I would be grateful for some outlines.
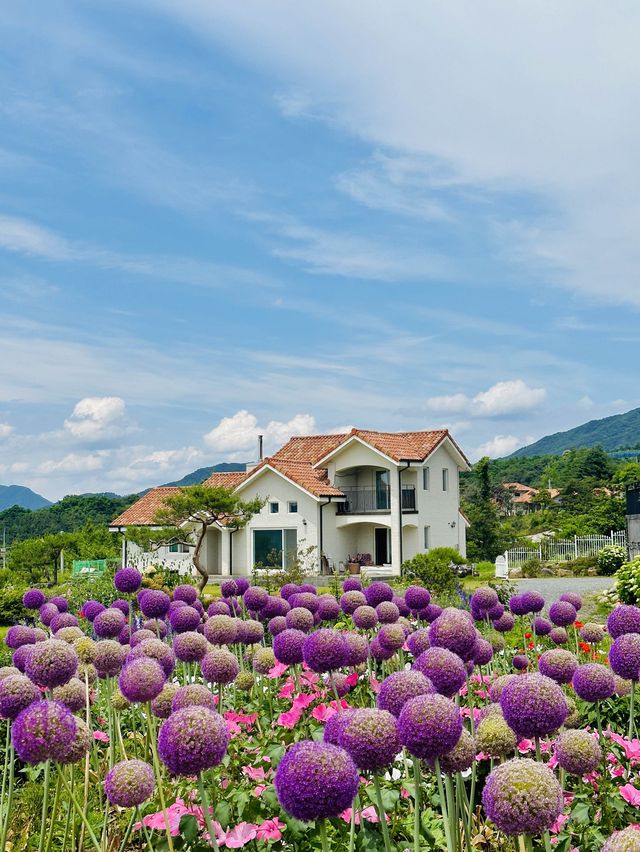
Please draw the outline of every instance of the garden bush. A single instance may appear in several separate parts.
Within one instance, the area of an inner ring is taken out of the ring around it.
[[[526,560],[521,566],[522,577],[527,578],[535,578],[540,576],[542,571],[542,563],[540,559],[536,557]]]
[[[403,575],[411,579],[418,580],[426,586],[435,595],[450,593],[454,591],[456,586],[456,576],[451,568],[451,564],[466,564],[466,559],[454,548],[440,547],[424,553],[420,553],[403,563],[402,568]]]
[[[616,587],[618,597],[623,603],[636,605],[640,604],[640,556],[623,564],[616,573],[617,584]]]
[[[626,548],[619,545],[607,545],[599,551],[597,558],[597,563],[600,575],[608,576],[613,575],[623,564],[627,558],[627,552]]]
[[[10,587],[8,586],[0,589],[0,624],[5,625],[11,625],[25,618],[27,613],[22,604],[22,597],[27,587]]]

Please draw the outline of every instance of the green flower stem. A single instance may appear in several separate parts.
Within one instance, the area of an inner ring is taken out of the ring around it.
[[[47,759],[45,766],[43,796],[39,843],[38,848],[38,852],[44,852],[45,842],[46,838],[45,829],[48,810],[48,804],[50,780],[50,775],[51,761]]]
[[[630,702],[629,720],[628,735],[628,739],[631,740],[632,739],[635,725],[634,716],[635,690],[636,685],[636,681],[632,679],[631,683]]]
[[[139,807],[136,807],[135,812],[141,825],[142,829],[146,842],[149,852],[154,852],[152,842],[148,831],[144,823]]]
[[[88,671],[85,665],[84,679],[85,687],[85,722],[90,732],[93,737],[93,730],[91,724],[90,695],[88,677]],[[88,805],[90,764],[91,750],[89,750],[85,756],[84,779],[83,808],[83,812],[86,813]],[[82,850],[85,826],[83,821],[81,828],[78,847]]]
[[[9,759],[9,767],[8,794],[5,812],[3,816],[2,832],[0,840],[0,849],[6,849],[6,840],[11,812],[13,798],[14,784],[14,772],[15,758],[13,746],[10,740],[8,749]]]
[[[413,756],[414,784],[415,789],[414,798],[414,852],[420,852],[421,793],[421,776],[419,760],[416,756]]]
[[[388,828],[386,818],[386,813],[384,809],[381,790],[378,776],[374,773],[373,778],[378,814],[380,821],[383,836],[385,852],[391,852],[391,848]]]
[[[336,709],[339,713],[340,707],[341,709],[340,699],[338,695],[337,688],[335,682],[335,673],[333,670],[329,672],[329,676],[333,691],[336,703]]]
[[[3,772],[2,787],[0,797],[0,813],[4,814],[5,798],[6,786],[8,769],[9,753],[11,741],[10,734],[10,723],[7,719],[6,724],[5,752]]]
[[[90,824],[87,819],[85,812],[81,807],[71,789],[63,773],[61,773],[62,782],[65,789],[70,798],[74,808],[80,817],[80,818],[87,833],[97,852],[101,852],[101,848]]]
[[[459,847],[459,822],[457,818],[457,805],[456,798],[454,794],[451,776],[447,774],[444,781],[447,800],[447,808],[450,825],[450,833],[456,851]]]
[[[542,762],[541,750],[540,745],[540,740],[539,736],[535,736],[535,749],[536,757],[537,761]]]
[[[523,844],[525,849],[529,852],[533,852],[533,848],[532,839],[530,835],[519,835],[519,839]]]
[[[153,763],[164,820],[169,852],[174,852],[173,839],[171,835],[168,815],[167,811],[160,765],[157,748],[155,718],[151,710],[150,702],[147,702],[146,707],[147,709],[148,723],[150,730],[150,738]]]
[[[544,846],[545,848],[545,852],[552,852],[552,850],[549,831],[546,831],[543,835]]]
[[[434,772],[436,776],[440,801],[441,812],[443,817],[445,835],[448,852],[455,852],[451,835],[445,794],[440,765],[439,758],[435,758],[434,765]]]
[[[223,691],[224,687],[222,683],[218,683],[218,705],[217,710],[220,715],[224,714],[223,713]]]
[[[330,848],[327,836],[326,829],[326,822],[324,819],[320,819],[318,824],[320,835],[322,852],[329,852]]]
[[[597,725],[599,737],[599,742],[602,743],[603,741],[603,735],[601,718],[600,701],[595,701],[596,711]]]
[[[63,851],[67,849],[67,839],[69,832],[70,822],[73,809],[70,802],[67,802],[67,812],[65,822],[65,826],[62,847]],[[73,792],[74,767],[72,763],[70,766],[71,780],[71,791]],[[61,765],[60,770],[61,773],[65,771],[65,767]],[[74,841],[71,844],[71,849],[74,849]]]
[[[62,783],[61,778],[63,767],[59,766],[57,769],[57,775],[52,812],[49,829],[49,833],[45,849],[49,852],[52,843],[57,817]]]
[[[200,772],[198,776],[198,787],[205,820],[210,839],[209,842],[212,848],[218,852],[219,848],[217,842],[212,819],[210,812],[210,805],[205,786],[202,772]]]
[[[465,844],[467,852],[471,852],[472,848],[471,844],[472,828],[472,814],[469,808],[464,781],[459,771],[456,776],[457,800],[460,804],[463,825]]]
[[[348,852],[353,852],[354,848],[355,840],[355,822],[356,810],[357,810],[355,802],[352,802],[349,833],[349,843]]]
[[[136,810],[132,808],[130,819],[121,844],[118,852],[125,852],[127,843],[133,827],[134,821],[136,817]]]

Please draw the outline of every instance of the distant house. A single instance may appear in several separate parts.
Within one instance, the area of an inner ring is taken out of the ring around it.
[[[540,497],[542,490],[517,482],[508,482],[501,485],[502,494],[496,501],[502,513],[508,516],[525,514],[537,511],[543,507],[543,502]],[[560,502],[560,489],[551,488],[544,490],[553,502]]]
[[[204,484],[232,488],[242,499],[263,498],[265,506],[244,529],[234,531],[221,524],[211,525],[205,540],[203,558],[210,575],[247,575],[256,564],[288,565],[300,549],[313,548],[318,570],[336,568],[356,554],[364,555],[370,573],[399,575],[402,562],[418,553],[440,546],[456,547],[465,556],[467,519],[460,513],[459,472],[470,470],[469,462],[447,430],[392,433],[354,429],[347,433],[291,438],[279,451],[240,472],[214,473]],[[148,492],[112,522],[111,529],[121,531],[132,526],[151,526],[165,498],[180,491],[177,487],[159,487]],[[153,560],[182,566],[182,570],[190,570],[189,548],[173,542],[153,555]]]

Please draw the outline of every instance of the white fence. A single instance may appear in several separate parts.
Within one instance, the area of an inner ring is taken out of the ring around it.
[[[567,561],[597,554],[604,546],[612,544],[627,547],[627,536],[625,531],[617,531],[609,535],[577,536],[572,539],[545,539],[530,546],[522,546],[510,549],[506,553],[509,566],[514,567],[520,566],[529,559],[536,558],[545,561]]]

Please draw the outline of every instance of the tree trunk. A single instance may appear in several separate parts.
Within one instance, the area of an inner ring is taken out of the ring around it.
[[[208,581],[208,575],[201,562],[200,555],[202,545],[207,531],[208,525],[204,523],[201,523],[201,529],[198,536],[192,558],[194,564],[200,576],[198,583],[199,594],[202,595]]]

